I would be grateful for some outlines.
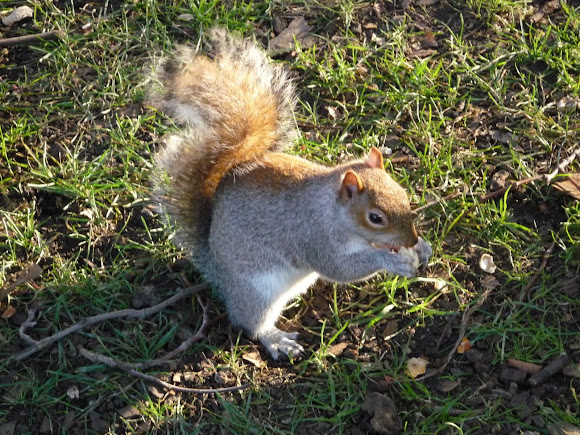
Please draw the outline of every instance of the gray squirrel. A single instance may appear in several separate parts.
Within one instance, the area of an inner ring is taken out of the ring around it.
[[[365,280],[382,271],[409,277],[415,276],[420,263],[426,265],[432,253],[431,246],[416,234],[407,193],[385,172],[381,151],[372,147],[366,158],[333,167],[326,167],[282,152],[297,135],[293,115],[296,98],[294,86],[281,66],[273,64],[255,42],[236,37],[222,29],[214,29],[209,33],[210,53],[208,57],[189,47],[181,47],[154,66],[148,103],[167,114],[184,129],[170,137],[156,156],[157,174],[154,178],[155,197],[171,220],[175,221],[177,241],[190,252],[197,268],[223,299],[232,322],[260,341],[275,360],[283,353],[291,358],[305,351],[296,340],[298,334],[281,331],[275,325],[287,303],[305,292],[319,278],[329,282],[348,283]]]

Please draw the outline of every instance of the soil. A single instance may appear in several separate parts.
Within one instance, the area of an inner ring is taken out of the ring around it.
[[[554,402],[562,410],[573,409],[577,402],[571,391],[580,391],[580,380],[558,372],[539,385],[530,385],[531,374],[506,362],[496,362],[496,349],[502,339],[498,335],[477,340],[473,348],[463,354],[455,354],[443,372],[450,380],[435,376],[424,380],[426,387],[444,401],[451,395],[479,413],[500,397],[514,409],[524,424],[546,431],[551,422],[545,421],[535,413],[544,401]],[[442,366],[449,351],[456,341],[462,319],[461,312],[449,317],[435,316],[422,322],[415,318],[402,316],[381,320],[366,330],[352,323],[348,326],[331,348],[335,358],[355,361],[359,364],[374,360],[377,354],[384,355],[384,366],[395,365],[394,356],[406,349],[405,358],[417,357],[428,360],[430,371]],[[294,387],[288,384],[301,377],[300,369],[283,361],[273,362],[262,348],[232,329],[218,300],[209,299],[213,320],[207,336],[208,345],[217,349],[230,349],[239,340],[240,345],[249,346],[243,357],[254,364],[251,375],[255,382],[267,390],[275,406],[292,406],[287,389],[300,388],[300,382]],[[53,253],[63,258],[73,258],[79,246],[61,234],[68,232],[60,218],[62,196],[25,190],[19,196],[1,195],[0,206],[9,210],[35,203],[37,216],[44,230],[54,234]],[[333,318],[333,290],[331,286],[318,284],[300,305],[285,312],[282,328],[301,331],[300,341],[308,351],[317,351],[321,340],[308,330],[319,330],[322,323]],[[92,410],[84,413],[69,413],[58,421],[60,433],[104,432],[118,415],[128,419],[139,415],[139,411],[127,405],[119,394],[76,402],[77,409]],[[373,407],[364,405],[353,417],[352,433],[381,432],[377,418],[385,418],[394,434],[401,426],[390,406],[411,415],[420,403],[399,401],[400,381],[382,376],[368,379],[368,395],[377,401],[390,399],[388,416],[377,415]],[[223,362],[218,355],[190,352],[171,368],[172,376],[163,380],[188,387],[215,388],[237,384],[236,374],[218,368]],[[514,221],[527,225],[536,225],[539,236],[547,235],[565,219],[562,207],[567,199],[563,196],[544,201],[515,192],[508,201]],[[446,26],[459,33],[462,25],[457,8],[442,2],[423,2],[426,6],[407,13],[432,36]],[[0,425],[0,434],[51,433],[44,413],[40,412],[31,422],[30,407],[12,406]],[[467,236],[463,239],[445,241],[445,250],[465,250],[470,267],[459,267],[454,273],[466,288],[478,289],[480,276],[473,275],[481,252],[467,247],[479,244]],[[185,274],[195,281],[196,275],[185,261],[179,259],[178,263],[162,265],[170,271],[149,284],[157,287],[155,298],[143,304],[149,305],[170,295],[178,274]],[[392,18],[402,13],[401,8],[382,3],[382,9],[359,9],[356,28],[363,33],[381,24],[383,14]],[[511,291],[508,285],[502,292],[494,292],[469,320],[470,324],[491,321],[482,312],[493,312],[506,300],[518,301],[520,287]],[[47,371],[58,370],[58,348],[27,360],[25,370],[43,384]],[[376,296],[370,283],[368,291],[342,287],[338,293],[339,305],[348,306],[348,301],[356,298],[359,307],[372,307]],[[10,65],[27,65],[30,69],[38,61],[39,53],[27,47],[11,47],[1,55]],[[222,404],[213,396],[204,396],[189,402],[188,414],[194,416],[202,412],[223,413]],[[22,393],[18,388],[18,370],[1,370],[0,385],[12,387],[0,389],[4,402]],[[472,434],[519,433],[521,426],[515,424],[499,428],[479,427],[476,419],[465,423],[463,430]],[[463,24],[465,33],[493,42],[497,36],[485,31],[487,24],[467,13],[463,17],[474,17]],[[112,227],[109,234],[103,234],[95,251],[95,258],[114,258],[116,228]],[[195,331],[197,315],[186,306],[169,310],[169,314]],[[143,219],[153,228],[153,217],[144,209],[131,209],[118,219],[119,225]],[[80,130],[74,119],[69,126],[65,118],[45,131],[47,135],[65,135]],[[458,301],[448,294],[440,297],[432,306],[447,312],[458,308]],[[505,121],[481,106],[480,125],[494,126]],[[54,388],[53,397],[74,394],[74,385],[64,379]],[[143,394],[169,404],[177,396],[167,396],[150,386]],[[488,147],[493,140],[491,133],[472,137],[482,149]],[[548,271],[562,269],[564,259],[552,256],[545,266]],[[579,297],[578,282],[563,285],[561,290],[571,297]],[[93,147],[85,152],[95,155],[100,154],[99,144],[108,138],[87,138]],[[544,323],[551,320],[543,313],[529,312],[529,322]],[[570,329],[580,330],[580,313],[575,312],[568,319]],[[92,346],[96,344],[85,335],[79,335],[73,339],[76,345]],[[434,288],[424,283],[413,290],[420,296],[432,294]],[[4,352],[17,353],[26,347],[15,339]],[[34,328],[34,338],[39,339],[49,334],[42,323]],[[9,320],[16,329],[25,320],[20,313]],[[326,433],[328,429],[322,422],[307,433]],[[580,350],[567,349],[572,360],[580,362]],[[125,236],[139,240],[145,237],[136,231],[125,231]],[[14,79],[19,69],[11,69],[3,77],[7,82]],[[13,115],[0,110],[2,123],[9,123]],[[98,379],[105,378],[105,373],[98,371],[85,374]],[[64,405],[57,403],[52,411],[55,415],[63,413]],[[77,354],[78,361],[69,357],[68,364],[86,365]],[[343,322],[353,318],[357,313],[341,313]],[[127,376],[125,388],[138,382]],[[331,39],[335,30],[330,26],[324,30]],[[537,167],[553,165],[538,158]],[[420,41],[425,51],[434,41]],[[25,107],[27,95],[23,94],[18,106]],[[52,260],[48,257],[41,266],[49,269]],[[151,428],[144,424],[137,430],[145,433]],[[158,325],[148,322],[142,327],[155,329]],[[263,413],[273,412],[271,404],[264,407]],[[538,268],[539,263],[529,265],[530,273]],[[180,343],[166,344],[166,352]],[[107,336],[107,330],[99,329],[100,336]],[[118,431],[126,430],[118,419]],[[553,22],[559,19],[556,11],[551,17]],[[462,397],[459,391],[470,391],[469,395]],[[543,65],[527,65],[541,70]]]

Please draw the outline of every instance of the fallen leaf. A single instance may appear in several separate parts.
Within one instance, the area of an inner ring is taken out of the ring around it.
[[[22,284],[35,279],[42,275],[42,270],[39,265],[32,263],[28,268],[21,272],[15,281],[9,285],[5,287],[0,289],[0,301],[4,299],[8,295],[17,287]]]
[[[456,380],[452,380],[446,379],[440,380],[437,389],[441,392],[446,393],[453,390],[461,384],[461,380],[462,379],[458,378]]]
[[[13,307],[9,305],[8,305],[0,317],[1,319],[6,320],[10,318],[16,313],[16,309]]]
[[[553,186],[558,190],[563,192],[576,199],[580,199],[580,173],[575,173],[573,174],[566,174],[567,178],[557,182],[553,183]]]
[[[393,319],[388,321],[382,333],[383,337],[386,338],[393,336],[398,330],[398,320]]]
[[[336,108],[332,106],[327,106],[325,107],[329,115],[332,120],[336,120],[338,117],[338,112]]]
[[[508,144],[515,143],[519,140],[519,136],[509,131],[493,130],[490,133],[492,139],[503,144]]]
[[[404,163],[408,162],[412,160],[412,157],[402,152],[398,151],[397,151],[390,157],[390,161],[395,164]]]
[[[389,384],[390,384],[394,383],[395,379],[394,377],[387,375],[384,376],[384,381]]]
[[[131,419],[139,417],[141,413],[136,407],[129,405],[127,405],[117,410],[117,414],[121,417],[125,419]]]
[[[438,43],[436,39],[434,34],[432,32],[426,31],[424,34],[422,41],[421,39],[421,44],[422,48],[431,49],[429,48],[434,48],[438,47]]]
[[[407,373],[410,377],[415,378],[425,373],[428,361],[422,358],[413,357],[409,359],[407,363]]]
[[[462,354],[468,351],[472,346],[471,342],[465,337],[463,337],[460,344],[458,345],[457,349],[457,353]]]
[[[31,18],[33,15],[33,9],[28,6],[21,6],[16,8],[8,15],[2,18],[2,23],[6,26],[10,26],[18,22],[27,18]]]
[[[479,263],[479,267],[485,272],[492,274],[494,273],[496,269],[496,264],[495,266],[493,258],[490,254],[484,253],[481,257]]]
[[[494,276],[490,275],[485,275],[480,279],[480,283],[482,287],[482,288],[492,290],[499,286],[499,282]]]
[[[409,53],[409,57],[412,58],[425,58],[433,55],[438,53],[437,50],[431,49],[420,49]]]
[[[327,353],[329,353],[336,357],[336,356],[340,356],[348,346],[348,342],[341,342],[343,343],[338,343],[330,346],[327,351]]]
[[[396,434],[400,432],[402,428],[402,422],[398,414],[397,408],[392,400],[386,395],[377,392],[373,392],[368,394],[364,402],[361,407],[362,411],[366,412],[371,418],[370,422],[375,434]]]
[[[281,31],[280,34],[270,40],[268,51],[272,53],[288,52],[294,49],[296,42],[299,42],[302,48],[308,48],[314,45],[316,41],[315,37],[311,34],[312,30],[312,26],[309,25],[304,17],[298,17],[291,21],[287,28]]]
[[[490,182],[490,191],[495,191],[505,187],[510,174],[507,170],[501,169],[500,169],[492,175]]]
[[[263,368],[266,364],[262,359],[259,352],[256,350],[253,351],[244,353],[241,358],[257,367],[258,368]]]
[[[563,368],[562,373],[567,376],[571,377],[580,378],[580,363],[577,363],[573,362]]]
[[[559,0],[550,0],[543,5],[543,11],[547,14],[551,14],[556,11],[560,9],[561,7]]]
[[[530,21],[533,23],[536,23],[540,21],[544,16],[544,12],[543,11],[539,11],[535,13],[530,17]]]

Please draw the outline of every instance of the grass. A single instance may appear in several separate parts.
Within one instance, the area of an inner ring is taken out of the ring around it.
[[[67,35],[63,41],[11,48],[0,54],[0,158],[0,283],[9,283],[32,261],[44,267],[42,278],[19,288],[0,304],[0,314],[9,305],[17,309],[13,318],[0,320],[0,361],[24,347],[17,330],[30,307],[40,307],[33,338],[43,338],[85,317],[131,307],[150,285],[159,301],[198,275],[168,238],[169,230],[148,205],[153,154],[173,124],[143,104],[148,61],[178,42],[200,43],[200,34],[215,24],[264,40],[270,39],[273,20],[304,15],[319,36],[317,47],[297,47],[292,55],[281,56],[296,78],[301,100],[296,118],[303,135],[289,151],[329,165],[364,153],[373,145],[392,155],[385,165],[421,208],[416,221],[436,252],[426,275],[409,280],[387,276],[349,287],[320,285],[286,312],[287,324],[299,330],[312,353],[300,361],[273,363],[262,351],[257,363],[247,357],[260,348],[218,318],[205,341],[194,346],[173,365],[147,372],[197,388],[251,382],[251,390],[221,396],[153,395],[141,381],[80,357],[78,345],[130,363],[151,360],[178,346],[184,330],[197,328],[200,312],[194,300],[142,321],[116,320],[87,329],[18,364],[0,363],[0,426],[16,422],[18,431],[34,433],[44,424],[59,432],[110,433],[118,432],[347,433],[370,430],[369,417],[360,409],[369,391],[382,391],[394,400],[407,433],[547,433],[549,425],[564,422],[580,425],[577,378],[556,376],[542,393],[496,380],[509,357],[545,365],[565,350],[578,360],[580,300],[578,294],[580,223],[578,202],[537,181],[490,201],[480,201],[501,169],[516,180],[551,171],[578,146],[580,82],[580,10],[568,1],[533,23],[530,16],[542,8],[536,3],[501,0],[475,0],[423,6],[413,2],[405,12],[388,1],[377,5],[344,1],[333,6],[320,2],[161,1],[86,3],[37,2],[27,29],[3,29],[4,36],[59,29]],[[482,294],[486,277],[477,264],[483,252],[495,257],[497,287],[469,320],[467,335],[483,358],[483,366],[457,353],[443,374],[422,382],[405,376],[407,358],[426,355],[435,369],[458,337],[461,316]],[[514,396],[533,394],[523,410],[517,408]],[[554,251],[545,268],[540,269],[546,248],[554,241]],[[444,392],[443,380],[461,381],[461,386]],[[519,295],[539,272],[526,301]],[[130,405],[138,411],[125,418],[117,410]],[[214,300],[210,309],[216,319],[224,309]],[[576,161],[567,170],[578,171]]]

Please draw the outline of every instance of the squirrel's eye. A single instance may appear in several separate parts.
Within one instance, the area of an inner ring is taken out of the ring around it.
[[[383,222],[383,218],[378,214],[372,212],[370,213],[369,214],[369,221],[374,224],[380,224]]]

